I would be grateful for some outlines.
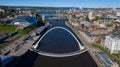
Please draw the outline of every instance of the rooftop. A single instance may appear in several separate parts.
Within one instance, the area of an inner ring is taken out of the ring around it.
[[[118,35],[107,35],[109,36],[105,36],[111,38],[113,40],[118,40],[119,41],[120,40],[120,36]]]
[[[94,25],[92,23],[87,21],[84,21],[79,24],[84,24],[86,26]]]
[[[96,35],[92,34],[87,31],[82,30],[84,31],[83,32],[87,34],[89,37],[94,38],[92,37],[97,37],[99,35]]]
[[[12,20],[12,24],[13,23],[17,21],[23,21],[24,20],[30,23],[30,24],[34,24],[38,21],[37,20],[35,17],[25,16],[20,16]]]
[[[113,65],[115,63],[111,58],[110,59],[108,55],[107,55],[103,52],[96,52],[97,56],[99,56],[101,61],[104,62],[105,65],[108,66]]]
[[[107,30],[107,28],[101,28],[103,27],[99,28],[95,28],[98,30]]]
[[[115,40],[120,40],[120,36],[111,36],[111,38],[113,38]]]

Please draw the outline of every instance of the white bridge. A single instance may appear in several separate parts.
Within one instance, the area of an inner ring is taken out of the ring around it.
[[[34,49],[30,49],[38,53],[39,54],[47,56],[56,57],[66,57],[76,55],[83,53],[87,51],[87,49],[85,49],[85,47],[81,45],[81,43],[79,41],[72,32],[67,29],[63,27],[54,27],[50,29],[49,29],[39,40],[33,48]],[[37,49],[38,45],[39,47],[39,41],[40,43],[42,39],[51,31],[55,29],[59,29],[58,28],[62,29],[66,31],[71,34],[71,35],[77,42],[79,46],[79,50],[74,52],[66,53],[58,54],[60,53],[54,53],[44,52]]]

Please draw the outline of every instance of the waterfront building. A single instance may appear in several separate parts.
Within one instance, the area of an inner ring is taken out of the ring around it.
[[[89,31],[89,32],[95,29],[95,25],[94,27],[93,23],[87,21],[83,21],[80,23],[80,27],[82,30]]]
[[[120,53],[120,36],[106,36],[105,41],[105,47],[109,50],[111,54],[116,54]]]
[[[42,26],[40,27],[33,32],[33,34],[38,35],[40,35],[43,31],[43,29],[44,31],[46,27],[44,26]]]
[[[90,43],[94,43],[98,40],[95,40],[99,38],[98,37],[97,35],[89,34],[91,33],[83,30],[80,30],[78,31],[80,35],[81,35]]]
[[[11,24],[13,24],[19,26],[20,28],[24,28],[29,26],[32,25],[36,24],[37,23],[37,19],[34,17],[25,16],[21,16],[19,17],[18,17],[12,20]]]

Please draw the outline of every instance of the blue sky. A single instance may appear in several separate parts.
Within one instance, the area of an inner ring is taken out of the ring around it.
[[[120,0],[0,0],[0,5],[13,6],[40,6],[55,7],[120,7]]]

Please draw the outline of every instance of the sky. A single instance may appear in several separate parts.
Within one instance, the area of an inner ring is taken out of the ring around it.
[[[94,7],[98,8],[105,7],[120,7],[120,0],[0,0],[0,5],[11,6],[32,6],[47,7]]]

